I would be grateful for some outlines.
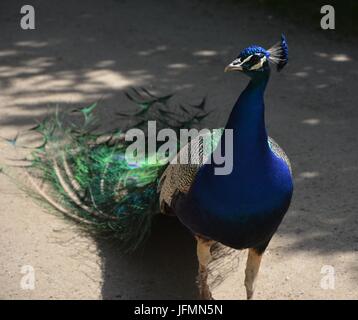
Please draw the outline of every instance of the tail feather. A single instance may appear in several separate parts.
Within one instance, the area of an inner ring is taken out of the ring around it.
[[[66,126],[65,117],[58,112],[52,117],[47,118],[33,129],[42,135],[44,142],[41,148],[35,149],[32,154],[32,165],[27,175],[32,187],[42,199],[64,215],[82,224],[90,226],[94,229],[109,233],[120,239],[123,251],[133,251],[149,236],[152,217],[159,212],[159,202],[157,191],[159,180],[167,165],[159,162],[152,163],[145,160],[141,163],[134,165],[126,161],[125,151],[128,144],[123,138],[122,130],[117,129],[109,133],[97,134],[96,129],[99,122],[94,113],[96,104],[89,107],[76,109],[76,113],[82,113],[84,117],[84,124],[80,125],[71,124]],[[142,88],[141,91],[133,90],[137,98],[131,99],[143,112],[128,117],[135,120],[140,119],[144,124],[150,120],[155,120],[176,130],[181,129],[183,121],[199,124],[204,117],[198,119],[198,109],[189,105],[186,110],[195,110],[192,112],[180,113],[180,107],[169,106],[170,95],[159,97]],[[163,105],[173,110],[170,114],[170,118],[158,111]],[[47,187],[43,189],[34,178],[34,174],[40,175]],[[206,110],[203,108],[199,111],[206,115]],[[118,132],[122,133],[119,138]]]
[[[93,223],[89,221],[76,215],[77,214],[72,214],[69,210],[65,208],[54,200],[44,191],[27,171],[25,171],[25,175],[26,175],[30,183],[37,193],[49,204],[54,208],[65,215],[66,216],[80,223],[88,224],[92,224]]]

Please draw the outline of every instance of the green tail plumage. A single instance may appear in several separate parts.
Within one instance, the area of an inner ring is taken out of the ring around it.
[[[66,116],[58,113],[48,118],[32,129],[43,135],[43,144],[33,152],[32,168],[29,177],[39,195],[58,210],[75,220],[103,231],[110,232],[121,240],[122,248],[127,251],[134,250],[149,235],[152,218],[159,211],[157,191],[158,181],[166,166],[158,162],[149,162],[148,157],[154,156],[149,154],[143,162],[134,164],[127,162],[124,155],[128,143],[124,140],[122,131],[117,129],[110,132],[98,133],[98,126],[99,122],[94,113],[98,105],[94,104],[88,107],[74,110],[83,115],[84,121],[80,126],[66,120]],[[136,128],[145,127],[148,120],[156,120],[160,127],[169,127],[177,131],[182,128],[192,127],[194,123],[199,123],[209,114],[204,110],[205,99],[198,105],[185,106],[181,105],[173,106],[168,105],[171,95],[157,97],[145,89],[138,90],[132,89],[132,94],[126,93],[129,99],[137,105],[138,111],[132,114],[118,114],[122,117],[130,118]],[[33,178],[34,173],[50,187],[45,192]]]

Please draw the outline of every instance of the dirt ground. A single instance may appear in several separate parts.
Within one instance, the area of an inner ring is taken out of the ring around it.
[[[338,40],[323,31],[314,31],[285,22],[263,11],[228,1],[131,0],[31,1],[36,10],[36,30],[22,30],[19,25],[21,1],[1,0],[0,8],[0,136],[10,138],[33,125],[35,121],[53,110],[56,103],[65,108],[81,105],[101,99],[105,121],[111,122],[113,113],[129,106],[121,91],[129,86],[145,86],[160,93],[177,92],[176,100],[193,101],[207,95],[209,109],[213,111],[207,121],[208,126],[223,126],[236,98],[249,80],[241,74],[223,74],[224,67],[244,47],[253,43],[268,47],[278,40],[282,31],[286,33],[290,49],[290,64],[279,74],[273,72],[266,96],[266,112],[269,134],[280,143],[291,159],[295,178],[295,193],[291,208],[265,254],[257,286],[256,299],[358,299],[358,217],[358,172],[357,109],[358,47],[352,41]],[[120,256],[115,241],[82,234],[76,225],[55,214],[50,214],[17,188],[7,176],[0,174],[0,299],[191,299],[196,297],[195,283],[196,267],[195,244],[189,233],[173,218],[162,217],[156,221],[152,236],[144,249],[130,257]],[[238,269],[234,266],[214,291],[215,298],[244,299],[243,273],[244,262],[241,258]],[[35,287],[32,291],[20,287],[23,265],[33,266],[35,274]],[[334,288],[321,287],[326,270],[334,270]],[[9,148],[1,141],[1,158],[7,158]]]

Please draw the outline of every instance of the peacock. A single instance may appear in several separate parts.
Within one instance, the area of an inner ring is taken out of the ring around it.
[[[124,252],[130,252],[138,248],[150,234],[150,227],[154,216],[158,214],[174,215],[196,238],[199,268],[198,273],[199,296],[203,299],[213,299],[207,281],[212,246],[217,242],[238,250],[249,249],[245,273],[245,283],[247,299],[252,299],[262,256],[289,207],[293,191],[292,173],[289,159],[276,142],[267,135],[264,114],[264,92],[270,76],[270,64],[275,64],[277,71],[281,71],[288,61],[288,48],[286,38],[282,35],[280,41],[268,50],[256,45],[247,47],[225,68],[225,72],[239,71],[250,77],[249,83],[234,105],[225,127],[215,132],[205,133],[211,143],[211,148],[207,148],[202,135],[196,136],[185,145],[176,142],[180,152],[164,161],[159,158],[164,142],[159,143],[153,151],[146,150],[140,161],[129,161],[125,154],[131,142],[126,140],[125,132],[132,128],[144,128],[148,121],[155,121],[160,127],[169,128],[176,132],[198,126],[207,115],[204,98],[199,104],[171,106],[171,95],[159,96],[143,88],[135,89],[125,94],[139,108],[133,113],[116,114],[129,120],[126,127],[112,129],[108,132],[99,131],[100,124],[95,114],[97,104],[73,110],[73,113],[83,116],[83,121],[72,120],[72,113],[64,115],[57,111],[30,130],[41,134],[43,143],[33,150],[30,168],[25,169],[27,176],[38,197],[57,210],[81,224],[117,236]],[[217,174],[216,154],[232,153],[232,168],[228,174]],[[231,140],[224,132],[232,131]]]
[[[246,48],[225,68],[225,72],[238,71],[249,76],[251,80],[236,102],[224,130],[233,130],[233,143],[228,147],[233,149],[233,171],[227,175],[215,174],[215,164],[207,159],[214,157],[216,152],[221,152],[226,143],[226,135],[222,134],[220,140],[212,154],[206,155],[206,160],[194,170],[189,170],[183,165],[169,165],[162,177],[162,185],[160,199],[161,207],[170,212],[174,212],[180,221],[192,231],[197,240],[197,254],[199,262],[199,270],[198,279],[200,296],[205,299],[211,299],[211,293],[207,284],[207,266],[211,259],[211,247],[216,241],[237,250],[249,249],[245,273],[245,283],[247,299],[253,298],[255,284],[262,256],[289,207],[293,192],[293,186],[291,166],[288,157],[275,141],[267,135],[264,116],[264,92],[270,76],[270,62],[276,65],[277,71],[281,71],[288,61],[288,48],[286,39],[283,34],[280,41],[268,50],[255,45]],[[191,147],[200,154],[200,140]]]

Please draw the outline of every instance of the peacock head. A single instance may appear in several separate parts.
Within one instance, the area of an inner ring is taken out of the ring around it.
[[[267,50],[259,46],[254,45],[248,47],[241,51],[239,55],[225,68],[225,72],[234,71],[240,71],[246,74],[251,77],[254,77],[260,74],[269,72],[270,68],[269,63],[275,64],[277,68],[277,71],[281,71],[288,61],[288,48],[286,38],[282,33],[281,40],[269,49]]]

